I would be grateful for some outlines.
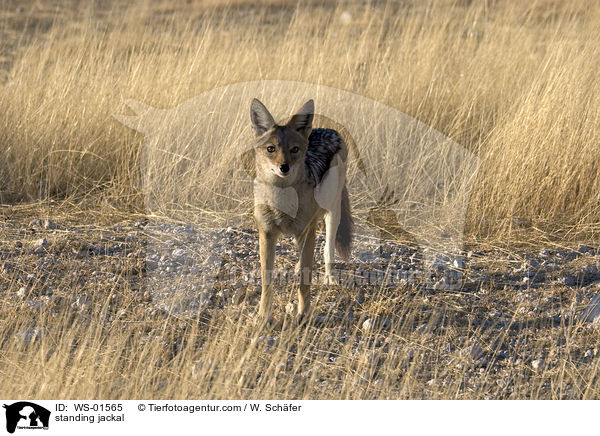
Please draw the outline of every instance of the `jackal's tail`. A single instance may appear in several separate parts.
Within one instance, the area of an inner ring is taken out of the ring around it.
[[[347,259],[349,258],[351,250],[352,238],[354,227],[354,222],[351,213],[351,208],[347,189],[344,185],[342,192],[340,221],[336,235],[336,249],[338,253],[342,258]]]

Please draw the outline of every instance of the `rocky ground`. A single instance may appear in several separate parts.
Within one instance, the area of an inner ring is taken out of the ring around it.
[[[86,298],[86,290],[94,283],[106,282],[122,287],[125,281],[130,289],[161,305],[171,301],[168,294],[177,294],[183,307],[170,307],[170,311],[187,312],[191,317],[199,308],[239,301],[243,294],[259,292],[260,286],[257,230],[235,227],[214,230],[179,224],[135,222],[112,226],[94,226],[62,225],[51,220],[33,219],[29,223],[5,222],[2,227],[1,270],[4,284],[19,284],[17,294],[5,297],[25,299],[31,307],[46,304],[61,297],[75,303]],[[363,301],[373,288],[394,290],[400,286],[410,286],[427,291],[491,292],[511,288],[522,303],[531,302],[538,308],[552,301],[532,301],[537,289],[550,287],[578,289],[577,303],[581,305],[595,295],[596,282],[600,285],[600,249],[580,244],[569,248],[544,248],[536,252],[470,251],[454,253],[435,253],[417,246],[385,241],[359,235],[356,239],[351,260],[337,263],[336,276],[340,286],[353,292],[357,301]],[[277,247],[279,285],[292,284],[296,281],[294,269],[297,253],[292,239],[282,239]],[[319,284],[322,272],[324,235],[320,234],[317,239],[315,282]],[[59,285],[70,275],[79,277],[74,287],[65,292]]]
[[[509,252],[497,250],[477,250],[449,253],[432,253],[419,247],[358,236],[352,259],[338,264],[339,286],[315,286],[315,316],[309,329],[330,332],[329,364],[308,363],[303,372],[319,371],[323,380],[332,379],[325,374],[336,369],[336,356],[348,355],[349,340],[353,351],[368,349],[374,363],[368,366],[373,384],[378,380],[377,371],[396,359],[398,365],[408,365],[416,353],[408,351],[400,357],[392,344],[409,343],[430,347],[431,353],[421,350],[419,376],[425,392],[454,386],[468,399],[470,393],[488,391],[493,398],[543,397],[544,388],[550,397],[556,397],[556,387],[540,379],[537,396],[522,387],[542,370],[557,370],[567,362],[581,372],[592,371],[600,360],[596,326],[600,321],[600,250],[584,245],[561,248],[550,247],[531,252]],[[106,325],[147,317],[163,319],[170,317],[206,320],[234,306],[250,317],[255,312],[260,292],[256,230],[243,228],[209,229],[189,225],[144,221],[108,226],[82,225],[35,219],[25,221],[5,220],[0,230],[0,291],[4,308],[45,314],[46,323],[67,313],[85,315],[104,308]],[[291,240],[283,239],[277,248],[280,271],[274,313],[281,318],[293,311],[296,249]],[[26,346],[42,337],[47,326],[41,324],[18,328],[12,338]],[[562,398],[579,398],[583,388],[575,380],[559,389]],[[267,353],[278,347],[281,326],[261,338]],[[322,256],[319,249],[315,260],[322,270]],[[321,234],[316,245],[324,245]]]

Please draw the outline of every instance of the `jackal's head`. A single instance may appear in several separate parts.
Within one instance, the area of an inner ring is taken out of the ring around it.
[[[250,112],[251,119],[257,138],[254,146],[256,162],[257,176],[267,182],[275,183],[289,180],[291,183],[304,175],[304,160],[312,127],[314,112],[314,101],[309,99],[296,114],[292,116],[286,124],[282,125],[277,124],[265,106],[258,99],[253,99]]]

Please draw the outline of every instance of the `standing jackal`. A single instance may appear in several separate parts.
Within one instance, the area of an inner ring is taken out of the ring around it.
[[[334,245],[342,257],[347,258],[350,253],[353,225],[348,194],[345,184],[347,151],[346,145],[339,133],[332,129],[312,128],[314,113],[314,102],[310,100],[285,124],[279,125],[261,102],[254,98],[251,105],[251,119],[257,138],[254,146],[256,173],[254,189],[254,215],[259,232],[262,290],[259,313],[259,317],[265,319],[269,318],[273,291],[272,286],[276,240],[280,234],[294,236],[298,245],[300,281],[298,296],[298,317],[304,317],[310,308],[310,286],[313,264],[316,226],[321,218],[325,217],[326,239],[324,250],[326,283],[336,283],[332,273],[334,258]]]

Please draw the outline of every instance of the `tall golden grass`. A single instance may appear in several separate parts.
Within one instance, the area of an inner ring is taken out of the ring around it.
[[[356,3],[301,3],[291,6],[277,2],[250,7],[247,3],[169,6],[158,3],[112,4],[101,9],[90,7],[69,12],[67,8],[39,11],[40,3],[22,9],[30,18],[11,29],[17,42],[6,81],[0,88],[0,141],[4,147],[0,172],[0,191],[4,202],[49,198],[77,200],[88,198],[138,210],[143,210],[139,171],[142,140],[111,117],[126,110],[123,101],[129,97],[160,108],[170,108],[214,87],[240,82],[267,79],[292,80],[340,88],[380,101],[436,128],[481,158],[482,168],[469,205],[468,228],[478,236],[500,236],[513,229],[514,217],[523,218],[542,232],[563,229],[563,234],[595,236],[600,218],[600,188],[596,162],[600,105],[597,89],[600,8],[582,1],[564,3],[547,0],[525,4],[517,2],[444,2],[364,5]],[[215,134],[227,135],[228,126],[218,126]],[[194,180],[195,189],[202,190],[205,180]],[[211,155],[222,153],[207,146]],[[228,169],[212,168],[217,174]]]

